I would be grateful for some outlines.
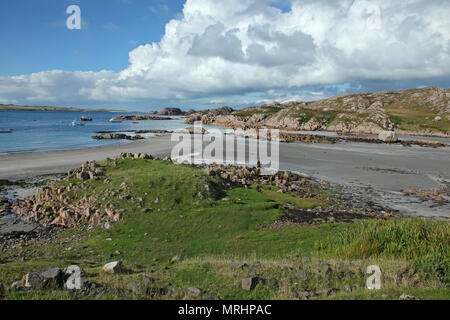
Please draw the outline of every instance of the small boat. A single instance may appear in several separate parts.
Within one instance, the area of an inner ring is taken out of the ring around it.
[[[8,129],[4,130],[0,130],[0,133],[12,133],[13,131],[13,129]]]
[[[78,122],[74,120],[73,122],[72,120],[72,126],[83,126],[86,125],[80,122]]]
[[[82,116],[81,119],[81,121],[87,122],[88,121],[93,121],[93,118],[89,117],[86,117]]]
[[[109,122],[114,123],[121,123],[122,121],[120,118],[114,117],[110,119]]]

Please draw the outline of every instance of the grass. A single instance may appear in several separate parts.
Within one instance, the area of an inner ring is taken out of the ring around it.
[[[398,220],[376,221],[358,221],[353,226],[348,226],[337,234],[318,243],[319,250],[332,253],[332,255],[347,259],[358,258],[398,258],[413,261],[416,269],[429,277],[436,277],[448,283],[450,282],[450,268],[449,251],[450,247],[449,228],[448,224],[417,219],[400,219]]]
[[[321,109],[296,108],[290,111],[286,114],[290,117],[296,118],[299,123],[301,124],[309,122],[312,118],[319,122],[327,124],[332,122],[337,116],[337,112],[333,111],[325,111]]]
[[[79,180],[64,181],[65,187],[72,182],[78,186],[78,192],[71,194],[75,198],[97,194],[99,207],[112,203],[125,210],[123,222],[108,230],[98,227],[90,231],[75,229],[66,229],[54,244],[33,244],[0,255],[0,281],[8,285],[28,272],[54,266],[65,267],[75,263],[85,270],[90,281],[94,281],[112,290],[97,298],[108,299],[124,298],[179,299],[186,298],[186,288],[193,286],[203,289],[206,298],[235,299],[296,299],[300,291],[333,288],[340,290],[336,295],[313,298],[331,298],[378,299],[382,295],[364,289],[365,273],[360,271],[372,263],[382,267],[385,286],[382,290],[394,298],[405,292],[414,292],[422,298],[450,298],[445,286],[448,281],[448,224],[411,219],[362,221],[351,224],[332,223],[309,227],[288,227],[278,230],[260,228],[279,219],[283,213],[283,206],[288,203],[302,209],[322,207],[327,205],[316,198],[298,198],[277,192],[277,188],[263,187],[260,193],[256,186],[249,188],[222,189],[218,181],[206,175],[202,170],[186,165],[175,165],[167,161],[121,160],[119,166],[113,166],[111,160],[104,165],[112,186],[99,181],[88,182],[84,191]],[[259,266],[258,274],[265,279],[277,278],[279,286],[271,289],[267,281],[259,283],[254,291],[248,292],[240,289],[240,280],[248,275],[248,268],[233,270],[229,265],[233,261]],[[39,291],[29,293],[10,292],[9,299],[90,299],[96,297],[58,292]],[[129,274],[113,275],[101,273],[101,265],[114,260],[122,260],[133,272]],[[119,188],[124,181],[129,186],[127,191],[133,198],[142,197],[141,203],[108,197],[109,190]],[[215,198],[199,198],[199,193],[208,193],[205,186],[214,191]],[[299,268],[308,272],[307,279],[298,279],[295,275]],[[143,274],[155,278],[155,283],[145,284],[142,280]],[[332,267],[332,274],[321,274],[324,264]],[[353,292],[344,291],[347,285],[358,287]],[[153,208],[151,212],[144,213],[140,207]],[[23,262],[18,259],[17,250],[25,257]],[[302,261],[300,257],[311,257],[312,261]],[[177,255],[177,262],[171,261]]]
[[[256,114],[262,114],[269,115],[269,116],[277,114],[280,110],[283,110],[279,107],[271,106],[263,106],[259,107],[255,107],[249,108],[233,113],[234,116],[243,117],[250,117]]]
[[[445,117],[441,116],[442,119],[437,121],[433,120],[439,115],[428,108],[421,106],[412,106],[408,107],[393,105],[391,105],[385,108],[396,128],[408,131],[417,131],[428,130],[440,132],[446,132],[450,131],[450,120],[445,119]]]
[[[292,205],[297,208],[302,209],[313,209],[319,207],[327,207],[326,203],[320,200],[313,198],[299,198],[291,196],[291,195],[279,192],[277,188],[272,186],[261,186],[261,193],[266,197],[278,203],[283,204],[288,204]],[[257,188],[257,186],[253,186],[253,190]]]

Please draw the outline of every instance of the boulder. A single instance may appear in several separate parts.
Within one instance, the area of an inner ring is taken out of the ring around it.
[[[51,268],[36,272],[29,273],[24,276],[24,287],[28,288],[39,289],[43,288],[48,289],[61,288],[63,284],[63,274],[61,269],[57,267],[53,267],[55,268]]]
[[[384,142],[396,142],[398,141],[398,137],[396,133],[393,131],[384,131],[379,134],[378,139]]]
[[[117,274],[118,273],[122,273],[126,271],[126,270],[122,262],[123,261],[116,261],[105,264],[102,269],[102,270],[107,273],[113,273]]]

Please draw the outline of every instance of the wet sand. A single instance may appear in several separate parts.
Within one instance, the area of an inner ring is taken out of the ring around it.
[[[433,203],[425,202],[413,197],[405,197],[401,191],[414,189],[421,190],[448,190],[445,182],[450,182],[450,147],[434,149],[414,146],[406,147],[399,145],[384,145],[361,143],[340,143],[332,145],[327,144],[283,143],[280,146],[280,169],[293,171],[312,176],[335,183],[353,187],[355,191],[374,198],[374,202],[397,209],[406,214],[446,219],[450,218],[450,204],[432,208]],[[170,136],[159,136],[123,145],[89,149],[34,153],[0,156],[0,179],[7,179],[11,180],[46,174],[61,173],[80,166],[84,161],[91,160],[101,161],[109,157],[115,157],[121,152],[142,152],[161,157],[170,156],[171,150],[175,143],[170,141]]]

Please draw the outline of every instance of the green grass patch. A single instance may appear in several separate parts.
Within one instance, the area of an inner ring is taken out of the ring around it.
[[[271,116],[277,114],[281,109],[280,107],[272,106],[260,106],[262,107],[257,107],[247,108],[237,112],[233,113],[234,116],[243,117],[251,117],[254,115],[258,114],[262,114]]]
[[[359,221],[350,226],[346,226],[342,231],[318,243],[318,249],[331,255],[347,259],[358,258],[377,258],[381,257],[403,259],[414,262],[417,269],[429,277],[437,277],[445,282],[450,283],[450,264],[449,257],[450,241],[448,224],[417,219],[397,219],[389,220]]]
[[[445,116],[441,116],[442,119],[437,121],[433,120],[439,115],[432,110],[432,109],[420,106],[405,107],[401,106],[392,105],[385,108],[396,128],[408,131],[415,131],[428,130],[440,132],[446,132],[450,131],[450,120],[445,119]]]
[[[413,288],[424,297],[449,297],[442,289],[448,281],[449,232],[448,224],[415,219],[359,221],[352,224],[332,223],[309,227],[287,227],[279,230],[260,228],[280,219],[283,214],[283,204],[290,204],[301,209],[324,207],[327,203],[315,198],[303,199],[280,193],[274,187],[221,189],[219,181],[205,174],[203,170],[187,165],[175,165],[166,161],[120,160],[118,165],[113,165],[111,160],[105,163],[106,174],[111,184],[95,181],[85,182],[86,189],[77,188],[72,194],[76,200],[86,195],[99,195],[99,206],[111,204],[124,210],[124,220],[111,229],[95,228],[89,231],[74,228],[65,230],[54,244],[34,244],[19,249],[25,259],[20,261],[15,250],[0,254],[0,281],[8,285],[30,272],[54,266],[65,267],[75,263],[85,270],[90,280],[115,289],[117,293],[101,297],[107,299],[128,297],[162,298],[154,295],[129,293],[127,288],[134,283],[142,285],[141,276],[147,274],[157,279],[150,289],[173,288],[161,297],[168,299],[185,299],[186,289],[191,286],[199,287],[221,299],[295,299],[293,289],[297,284],[309,290],[319,290],[324,287],[334,287],[344,290],[344,285],[356,283],[360,289],[349,295],[353,298],[380,298],[375,294],[364,289],[365,274],[360,272],[362,267],[375,263],[382,267],[390,284],[386,289],[393,297],[406,288]],[[266,278],[276,277],[280,282],[279,289],[272,289],[262,282],[251,293],[240,289],[240,281],[247,275],[246,270],[234,271],[230,269],[230,261],[242,261],[248,264],[262,263],[260,274]],[[64,292],[43,292],[21,293],[15,292],[7,297],[11,299],[75,299],[94,298],[69,295]],[[406,268],[411,262],[428,285],[409,282],[398,287],[396,269]],[[124,275],[108,275],[101,272],[102,264],[121,259],[134,273]],[[329,279],[315,273],[323,267],[319,259],[336,260],[336,270]],[[124,181],[127,187],[126,191],[134,200],[140,197],[142,201],[121,200],[104,195],[120,187]],[[312,275],[299,283],[294,276],[297,268],[305,268]],[[199,198],[199,193],[207,193],[207,189],[214,189],[215,198]],[[313,257],[313,262],[300,264],[299,257]],[[72,183],[80,187],[82,181],[72,180],[61,183],[66,186]],[[352,278],[343,278],[341,273],[351,272]],[[181,262],[170,262],[173,256],[179,256]],[[150,212],[143,212],[141,207],[152,208]],[[350,294],[339,294],[331,298],[339,298]],[[278,265],[289,265],[288,271]]]

